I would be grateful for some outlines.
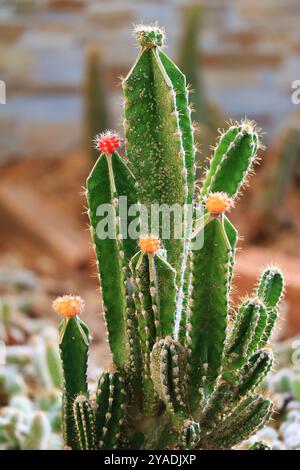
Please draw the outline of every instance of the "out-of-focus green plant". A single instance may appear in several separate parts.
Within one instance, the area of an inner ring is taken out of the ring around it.
[[[84,92],[85,123],[86,137],[86,144],[90,154],[91,161],[97,161],[98,153],[92,144],[92,141],[99,130],[104,131],[108,126],[108,118],[107,99],[104,88],[104,73],[100,50],[95,46],[89,46],[86,53],[85,77]]]
[[[6,346],[7,364],[0,366],[0,449],[57,449],[62,448],[62,441],[60,436],[61,428],[61,398],[62,372],[60,359],[57,346],[57,338],[54,339],[54,331],[49,328],[30,338],[28,345]],[[14,316],[10,308],[10,318]]]
[[[197,170],[197,175],[199,179],[205,173],[205,159],[209,154],[218,134],[218,128],[222,127],[225,119],[218,107],[209,101],[204,83],[202,53],[201,44],[203,16],[203,9],[201,5],[192,2],[183,8],[183,33],[180,44],[178,61],[182,70],[184,70],[189,90],[191,93],[191,100],[193,113],[192,116],[194,121],[193,125],[195,129],[195,141],[201,143],[200,149],[199,164]]]

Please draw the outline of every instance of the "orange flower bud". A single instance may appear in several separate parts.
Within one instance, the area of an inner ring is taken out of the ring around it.
[[[81,314],[84,308],[84,303],[83,299],[79,296],[65,295],[66,296],[61,296],[54,300],[53,304],[52,305],[55,312],[60,314],[66,317],[70,318]]]
[[[150,235],[148,236],[141,236],[139,242],[139,246],[141,250],[145,253],[154,254],[160,247],[160,240],[155,236]]]
[[[217,215],[223,213],[227,211],[232,207],[233,207],[233,199],[223,192],[217,192],[213,193],[210,193],[207,197],[206,195],[205,201],[206,209],[212,214]]]

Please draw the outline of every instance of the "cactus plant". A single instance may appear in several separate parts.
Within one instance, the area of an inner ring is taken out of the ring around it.
[[[259,393],[259,385],[273,365],[273,356],[269,346],[270,337],[275,325],[284,284],[280,270],[274,267],[263,270],[256,291],[238,307],[235,317],[230,295],[237,238],[237,231],[225,214],[232,208],[254,164],[260,145],[260,138],[253,122],[231,123],[217,143],[200,194],[195,195],[193,132],[184,75],[162,51],[164,33],[156,26],[139,26],[135,31],[141,50],[134,65],[123,82],[125,104],[126,161],[117,153],[122,141],[118,135],[110,131],[98,136],[96,144],[101,154],[87,180],[88,212],[101,285],[103,306],[113,363],[112,369],[100,376],[95,399],[90,396],[87,381],[87,365],[90,337],[88,328],[79,317],[83,309],[83,301],[77,296],[65,296],[54,301],[54,309],[64,317],[60,325],[60,347],[64,373],[63,398],[64,445],[69,449],[229,449],[251,436],[267,422],[272,415],[273,405],[270,399]],[[176,204],[183,213],[181,237],[176,239],[175,217],[171,217],[169,238],[164,236],[163,223],[159,222],[157,234],[142,233],[138,242],[127,234],[134,219],[122,216],[121,201],[125,196],[131,206],[139,203],[140,213],[154,204]],[[107,224],[114,236],[103,236],[103,229]],[[187,216],[186,204],[193,204],[192,218]],[[202,247],[198,247],[199,235],[203,237]],[[203,213],[197,217],[199,206]]]

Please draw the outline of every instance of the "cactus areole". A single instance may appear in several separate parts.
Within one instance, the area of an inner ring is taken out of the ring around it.
[[[95,138],[100,155],[87,180],[88,211],[101,288],[101,297],[113,367],[100,375],[95,396],[91,399],[87,382],[87,365],[90,337],[88,328],[79,316],[84,305],[79,297],[63,297],[54,301],[54,309],[65,317],[60,326],[60,348],[64,376],[63,399],[63,427],[66,449],[231,449],[252,435],[270,419],[274,408],[271,400],[260,393],[259,386],[274,364],[270,343],[278,315],[278,307],[284,288],[283,276],[277,267],[268,267],[262,272],[256,291],[235,308],[236,318],[228,315],[232,310],[230,298],[238,234],[227,215],[251,171],[261,145],[258,131],[252,121],[231,122],[217,142],[200,192],[195,196],[195,150],[189,98],[184,75],[163,51],[164,32],[156,26],[138,26],[135,32],[140,51],[134,65],[122,83],[125,97],[124,104],[125,159],[119,155],[120,137],[111,130]],[[195,209],[202,207],[202,216],[189,222],[184,215],[182,237],[175,237],[175,215],[171,220],[169,237],[165,236],[160,223],[156,235],[143,234],[136,238],[122,236],[122,230],[134,221],[130,215],[124,219],[120,205],[121,197],[126,197],[129,205],[149,208],[153,204],[175,205],[186,214],[185,206],[192,203]],[[100,237],[98,229],[105,219],[99,208],[104,204],[110,206],[110,224],[115,237]],[[203,234],[202,246],[196,247],[194,231]]]

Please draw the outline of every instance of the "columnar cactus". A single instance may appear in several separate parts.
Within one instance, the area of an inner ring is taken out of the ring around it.
[[[90,339],[88,329],[79,316],[83,306],[80,298],[69,296],[57,299],[54,304],[55,310],[64,315],[60,328],[60,345],[64,376],[63,414],[65,446],[72,449],[224,449],[233,447],[256,432],[272,416],[273,406],[272,401],[259,393],[258,386],[272,367],[273,355],[269,347],[271,335],[275,325],[284,284],[281,272],[275,266],[264,270],[254,293],[235,310],[232,306],[230,296],[238,234],[226,214],[233,206],[252,168],[261,144],[254,123],[246,120],[231,124],[218,141],[200,192],[196,195],[194,180],[195,170],[194,166],[195,154],[188,96],[184,75],[162,51],[164,33],[156,26],[136,28],[136,34],[141,50],[133,67],[123,82],[125,97],[125,112],[126,160],[118,154],[122,139],[111,131],[99,135],[96,141],[100,156],[87,180],[88,211],[102,291],[103,308],[113,363],[111,370],[100,376],[95,399],[89,396],[86,371]],[[126,218],[121,209],[122,198],[126,198],[129,206],[138,204],[140,210],[152,208],[154,204],[176,205],[182,210],[181,237],[176,239],[175,215],[171,217],[169,238],[165,237],[161,222],[156,234],[141,233],[139,241],[124,235],[135,221],[131,211]],[[114,236],[102,237],[105,225]],[[193,204],[192,217],[188,217],[187,204]],[[199,207],[203,214],[198,217]]]

